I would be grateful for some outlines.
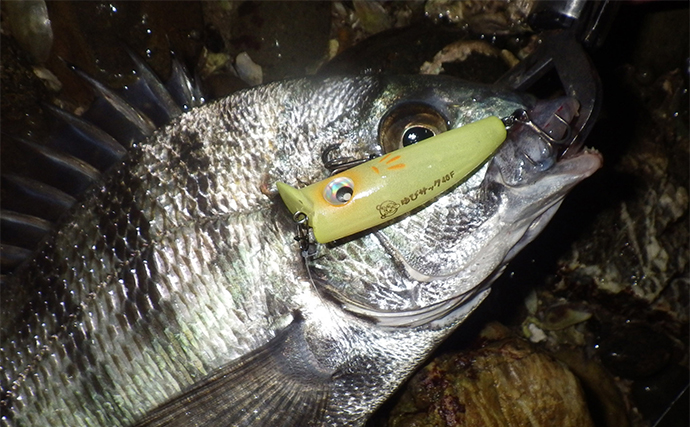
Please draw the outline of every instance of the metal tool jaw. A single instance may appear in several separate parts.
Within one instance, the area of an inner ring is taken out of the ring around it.
[[[496,84],[509,87],[515,90],[525,91],[535,84],[551,70],[556,70],[566,96],[570,96],[578,100],[580,107],[579,115],[571,126],[573,130],[572,138],[562,156],[571,150],[579,150],[592,128],[601,108],[602,96],[601,82],[585,48],[593,49],[601,45],[618,7],[617,3],[607,0],[595,1],[573,0],[551,0],[539,2],[529,20],[531,26],[537,30],[541,30],[537,49],[531,54],[499,79]]]

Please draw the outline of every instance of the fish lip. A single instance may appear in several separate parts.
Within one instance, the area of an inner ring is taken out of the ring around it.
[[[590,149],[585,150],[583,142],[572,129],[572,122],[577,118],[580,105],[574,97],[562,97],[551,100],[537,102],[527,113],[532,124],[519,123],[515,128],[515,132],[509,137],[512,141],[511,148],[506,147],[506,151],[499,154],[497,160],[504,184],[510,187],[528,185],[546,175],[557,175],[566,170],[583,179],[590,175],[600,167],[602,162],[601,155]],[[523,162],[522,171],[517,176],[508,165],[515,161],[515,156],[519,156]],[[580,167],[566,167],[565,164],[584,155],[593,157],[587,157],[588,161],[576,162]]]
[[[581,154],[585,149],[584,145],[579,140],[575,140],[565,148],[564,152],[558,157],[557,162],[564,161],[577,156]]]
[[[567,173],[577,178],[577,182],[590,176],[603,165],[603,158],[600,152],[595,149],[585,147],[584,142],[578,134],[574,134],[560,147],[556,157],[556,161],[552,168],[554,174],[562,174]],[[562,117],[570,127],[577,116],[580,105],[578,101],[572,97],[565,97],[562,104],[554,113],[554,116],[565,111],[565,117]],[[557,138],[563,137],[568,130],[565,126],[562,129],[552,135],[552,137]],[[547,121],[552,119],[546,118]]]
[[[584,142],[577,133],[571,136],[561,143],[557,141],[566,135],[578,115],[580,104],[575,97],[564,97],[540,102],[528,111],[535,124],[557,142],[551,142],[543,136],[538,136],[541,142],[546,145],[552,150],[550,155],[538,160],[549,165],[540,169],[536,168],[527,174],[532,176],[520,182],[517,186],[528,185],[541,180],[559,180],[562,189],[559,193],[562,197],[566,194],[577,184],[597,171],[603,164],[603,158],[600,152],[595,149],[585,147]],[[535,131],[522,127],[521,132],[533,132]],[[509,187],[513,187],[508,182],[503,181]],[[529,158],[528,154],[522,153]]]
[[[567,174],[576,179],[576,183],[590,176],[603,166],[603,157],[598,150],[580,145],[577,149],[572,151],[572,154],[563,157],[554,165],[552,175],[563,175]]]
[[[544,130],[548,132],[551,137],[557,140],[563,137],[568,131],[574,134],[570,135],[564,143],[557,143],[553,144],[556,151],[556,163],[558,163],[583,154],[585,150],[583,141],[579,136],[576,130],[571,129],[572,123],[579,114],[580,103],[576,98],[570,97],[565,97],[560,99],[562,100],[561,105],[556,108],[552,115],[544,117],[543,120],[537,121],[537,125],[544,127]],[[549,124],[552,124],[557,115],[568,124],[560,128],[553,132],[549,132]]]

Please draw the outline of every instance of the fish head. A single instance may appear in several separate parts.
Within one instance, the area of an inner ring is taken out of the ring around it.
[[[601,156],[591,149],[573,152],[559,158],[563,150],[529,126],[517,124],[510,129],[506,140],[492,158],[462,182],[423,207],[377,228],[322,247],[309,263],[316,285],[348,311],[374,320],[383,326],[415,326],[432,322],[452,320],[457,308],[470,301],[497,277],[511,258],[538,235],[551,218],[567,193],[578,183],[596,171],[602,164]],[[416,76],[390,78],[382,94],[367,111],[369,135],[365,129],[350,138],[351,144],[343,144],[343,151],[352,156],[371,153],[382,154],[405,145],[405,132],[416,125],[427,129],[434,133],[459,127],[489,116],[507,117],[520,108],[526,110],[534,123],[554,140],[561,139],[568,129],[567,123],[577,114],[578,104],[572,97],[540,102],[529,96],[463,82],[450,78]],[[430,184],[437,177],[429,176]]]

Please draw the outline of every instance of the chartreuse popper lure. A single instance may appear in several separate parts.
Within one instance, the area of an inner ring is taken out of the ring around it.
[[[295,219],[307,220],[317,242],[326,243],[348,236],[381,224],[419,207],[462,180],[488,159],[506,138],[506,126],[500,118],[492,116],[455,129],[444,132],[415,144],[404,147],[373,159],[301,189],[297,189],[281,182],[277,183],[278,190],[283,200]]]

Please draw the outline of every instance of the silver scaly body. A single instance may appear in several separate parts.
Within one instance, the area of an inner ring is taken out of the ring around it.
[[[327,177],[320,155],[330,144],[341,143],[340,154],[357,158],[381,154],[381,121],[393,110],[411,102],[424,103],[438,110],[454,128],[490,115],[506,116],[518,108],[534,108],[534,101],[516,95],[440,77],[371,77],[291,80],[249,89],[184,114],[133,148],[124,162],[88,194],[39,255],[12,278],[35,287],[37,295],[26,306],[3,309],[1,359],[4,402],[1,424],[23,426],[233,425],[298,426],[358,426],[465,317],[486,295],[490,283],[509,259],[541,230],[570,188],[600,167],[600,156],[587,152],[556,163],[536,134],[514,132],[495,158],[460,185],[425,208],[391,224],[334,245],[319,245],[316,255],[305,261],[295,240],[296,226],[274,189],[276,180],[300,187]]]

